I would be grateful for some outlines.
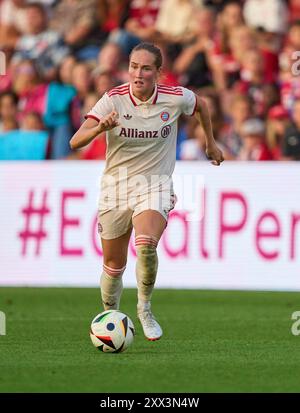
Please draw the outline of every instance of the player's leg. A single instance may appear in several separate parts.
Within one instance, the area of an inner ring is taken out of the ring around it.
[[[137,307],[138,317],[142,324],[145,336],[150,340],[158,340],[162,335],[162,330],[151,312],[151,299],[157,273],[158,265],[158,260],[156,248],[159,240],[166,226],[166,219],[162,216],[160,212],[153,210],[146,210],[133,217],[133,224],[135,231],[135,241],[137,256],[136,274],[138,291],[138,302]]]
[[[101,238],[103,253],[103,270],[100,282],[101,294],[103,306],[105,310],[114,309],[119,309],[120,301],[123,288],[122,276],[126,267],[128,247],[130,236],[131,236],[132,228],[131,228],[123,235],[114,239],[105,239]]]

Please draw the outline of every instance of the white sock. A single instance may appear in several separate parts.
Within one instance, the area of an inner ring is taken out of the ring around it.
[[[142,240],[146,237],[144,236],[140,236],[136,238],[137,263],[136,266],[136,275],[138,291],[138,311],[150,310],[151,304],[150,303],[154,286],[156,279],[157,272],[158,266],[158,260],[156,248],[157,242],[151,241],[151,245],[145,245]]]
[[[100,281],[101,294],[104,310],[119,310],[120,301],[122,293],[123,288],[122,275],[125,269],[124,267],[121,272],[119,276],[112,276],[108,274],[105,270],[102,273]]]

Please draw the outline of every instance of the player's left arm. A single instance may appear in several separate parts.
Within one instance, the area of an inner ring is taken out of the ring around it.
[[[204,99],[195,94],[196,99],[197,101],[194,115],[199,122],[202,126],[205,133],[206,145],[206,153],[207,157],[211,160],[213,165],[220,165],[224,160],[223,153],[218,147],[215,140],[213,135],[212,124],[210,114],[206,103]]]

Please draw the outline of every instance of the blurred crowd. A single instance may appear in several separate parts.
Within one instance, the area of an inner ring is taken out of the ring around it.
[[[151,41],[161,48],[164,58],[164,65],[160,82],[170,85],[181,85],[193,90],[206,99],[212,116],[214,135],[227,160],[300,160],[300,0],[92,0],[42,0],[38,1],[14,0],[0,0],[0,48],[1,52],[0,99],[0,140],[10,131],[48,131],[49,139],[44,159],[105,159],[106,143],[103,134],[82,150],[72,154],[69,145],[70,138],[83,121],[84,116],[105,92],[118,85],[128,81],[127,74],[129,52],[141,41]],[[177,159],[188,160],[205,160],[205,141],[202,128],[193,117],[181,117],[179,124]]]

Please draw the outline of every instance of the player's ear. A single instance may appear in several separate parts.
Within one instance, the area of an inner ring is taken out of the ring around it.
[[[161,78],[162,74],[162,66],[158,68],[157,71],[157,79]]]

